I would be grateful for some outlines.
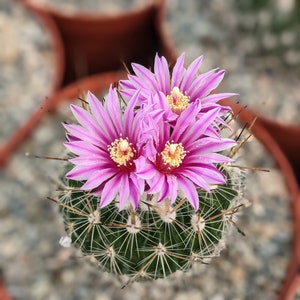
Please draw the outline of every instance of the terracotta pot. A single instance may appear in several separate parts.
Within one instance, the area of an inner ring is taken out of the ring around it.
[[[300,171],[300,125],[287,125],[276,122],[260,116],[259,116],[251,130],[256,138],[261,142],[275,159],[279,168],[283,174],[290,193],[290,197],[291,201],[290,205],[293,218],[293,241],[292,256],[284,282],[278,294],[278,300],[285,300],[294,299],[293,297],[300,284],[300,183],[299,179]],[[231,106],[236,115],[238,113],[238,120],[245,124],[251,124],[252,122],[257,116],[253,111],[240,105],[235,103],[228,98],[221,103]]]
[[[156,52],[163,54],[172,60],[172,52],[162,29],[162,19],[164,15],[165,1],[163,0],[151,2],[143,7],[116,15],[110,16],[88,13],[79,13],[66,14],[60,10],[35,4],[29,0],[23,0],[23,4],[40,17],[49,19],[55,24],[56,29],[45,23],[54,42],[54,49],[58,59],[62,62],[57,71],[57,77],[62,80],[60,85],[63,87],[81,78],[95,74],[115,70],[124,70],[124,64],[129,67],[132,61],[146,65],[150,65],[153,57]]]
[[[104,74],[104,83],[108,84],[105,78],[110,78],[116,81],[120,79],[122,69],[124,75],[125,65],[129,68],[132,61],[146,65],[150,65],[156,52],[166,56],[170,62],[175,60],[172,49],[163,29],[163,21],[165,5],[165,0],[155,1],[145,7],[114,16],[110,16],[90,14],[64,14],[58,10],[38,6],[29,0],[22,0],[23,4],[30,10],[38,16],[49,32],[55,57],[55,78],[53,84],[53,92],[14,134],[10,138],[0,149],[0,167],[4,167],[9,160],[12,154],[31,133],[45,114],[54,111],[61,98],[57,95],[67,95],[68,91],[73,89],[73,85],[81,78],[85,78],[94,74]],[[88,81],[79,81],[79,86],[89,89]],[[55,93],[62,88],[67,88],[61,93]],[[76,96],[70,93],[69,98]],[[98,86],[104,86],[100,82]]]
[[[3,300],[13,300],[8,293],[6,288],[5,283],[1,277],[0,279],[0,299]]]

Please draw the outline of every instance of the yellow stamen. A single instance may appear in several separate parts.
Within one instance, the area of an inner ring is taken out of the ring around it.
[[[182,145],[182,143],[171,143],[168,141],[165,145],[165,147],[163,151],[161,153],[162,158],[164,163],[172,167],[179,167],[187,153]]]
[[[189,103],[189,97],[181,92],[178,87],[175,86],[172,90],[170,94],[166,96],[168,102],[171,109],[174,113],[179,114],[184,110],[185,110]]]
[[[119,165],[121,166],[125,166],[129,160],[130,161],[134,156],[134,151],[136,151],[132,147],[131,143],[129,143],[128,139],[118,138],[120,139],[116,139],[108,146],[108,150],[110,154],[111,159]]]

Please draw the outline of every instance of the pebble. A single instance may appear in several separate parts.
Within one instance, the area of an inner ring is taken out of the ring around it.
[[[3,143],[34,111],[37,106],[51,90],[51,85],[49,84],[52,80],[54,75],[52,65],[53,65],[54,57],[51,51],[49,36],[35,17],[24,9],[21,5],[7,0],[3,0],[4,4],[8,7],[7,11],[0,9],[0,42],[1,46],[0,57],[1,70],[0,77],[0,94],[1,108],[0,112],[1,126],[0,143]]]

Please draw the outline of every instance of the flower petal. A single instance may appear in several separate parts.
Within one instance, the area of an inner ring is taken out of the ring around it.
[[[85,180],[91,176],[94,172],[98,170],[98,166],[96,165],[92,166],[86,166],[84,167],[80,166],[76,166],[64,176],[69,179],[76,180],[82,181],[80,180]]]
[[[195,141],[199,139],[205,132],[210,125],[211,125],[218,115],[219,113],[219,108],[216,108],[211,110],[206,113],[193,124],[186,130],[184,135],[181,139],[182,144],[190,144]]]
[[[225,99],[235,97],[239,94],[233,93],[218,93],[216,94],[211,94],[202,99],[201,100],[202,105],[204,106],[208,104],[215,103],[221,100],[221,99]]]
[[[183,176],[177,176],[177,180],[178,182],[179,188],[191,204],[195,211],[197,211],[199,208],[199,203],[198,194],[195,186],[190,180]]]
[[[107,145],[100,136],[89,132],[86,128],[83,127],[78,125],[64,124],[63,125],[64,127],[67,131],[69,136],[70,135],[76,137],[77,140],[80,140],[85,141],[98,146],[99,146],[106,149]]]
[[[158,172],[152,163],[149,162],[145,157],[141,156],[133,162],[135,162],[136,169],[135,174],[139,177],[146,180],[151,179],[157,175],[158,173]]]
[[[104,182],[116,174],[116,170],[115,170],[111,168],[107,168],[107,169],[96,170],[93,174],[91,174],[84,185],[81,188],[81,189],[86,190],[91,190],[96,188],[99,186]]]
[[[120,201],[119,206],[119,210],[123,210],[124,207],[126,203],[129,199],[130,191],[129,181],[128,174],[122,174],[120,177],[120,182],[119,201]]]
[[[202,86],[199,86],[199,88],[195,89],[194,93],[191,94],[191,97],[196,98],[201,98],[205,97],[213,91],[220,83],[223,79],[225,74],[225,71],[223,70],[218,70],[218,71],[214,73],[208,78],[207,79]]]
[[[114,88],[110,87],[108,94],[104,103],[105,108],[108,113],[109,116],[111,121],[110,124],[110,128],[114,128],[116,133],[119,134],[122,132],[122,119],[123,117],[122,112],[120,106],[120,101],[117,92],[118,91]],[[102,120],[101,118],[101,122],[102,124]]]
[[[165,176],[163,173],[157,172],[156,176],[151,178],[152,179],[147,180],[148,185],[149,183],[150,189],[147,191],[151,194],[155,194],[158,193],[162,191],[165,185],[167,185]]]
[[[194,166],[190,168],[185,168],[182,172],[182,174],[189,178],[192,181],[197,185],[202,188],[208,192],[210,192],[209,184],[223,184],[225,183],[225,179],[224,174],[217,169],[217,168],[212,165],[199,164],[198,167]]]
[[[97,122],[99,128],[97,133],[103,140],[109,144],[118,136],[120,132],[116,132],[112,122],[120,122],[120,120],[113,120],[113,119],[109,117],[109,113],[96,97],[91,93],[88,93],[89,100],[89,104],[92,112]],[[109,95],[108,98],[109,100]]]
[[[158,194],[159,194],[159,198],[158,196],[157,202],[161,202],[167,199],[165,198],[168,198],[169,194],[169,187],[167,179],[166,181],[165,179],[164,184],[162,184],[161,188]]]
[[[129,180],[130,197],[130,201],[133,207],[133,209],[137,209],[138,208],[138,204],[141,194],[140,194],[135,186],[131,180]]]
[[[185,168],[181,171],[181,175],[183,175],[195,184],[196,186],[201,188],[208,192],[210,191],[208,182],[203,178],[202,173],[204,172],[198,173],[195,172],[196,168]],[[202,168],[201,171],[203,171]]]
[[[102,208],[109,204],[110,203],[115,199],[117,195],[120,191],[120,175],[117,175],[113,177],[108,181],[107,181],[103,189],[101,196],[100,204],[100,208]]]
[[[140,195],[144,192],[145,188],[145,180],[139,177],[135,172],[131,172],[130,177],[130,182],[132,182],[133,183],[135,188],[138,192]]]
[[[89,156],[80,156],[73,158],[69,159],[70,162],[78,166],[87,166],[98,165],[100,169],[106,166],[111,166],[113,162],[108,161],[107,157],[105,157],[102,155],[97,155],[93,156],[87,155]]]
[[[101,132],[94,119],[92,115],[90,114],[84,109],[75,105],[71,104],[70,107],[73,114],[76,119],[83,127],[88,129],[88,130],[97,134],[100,133],[101,135]]]
[[[229,162],[233,161],[232,159],[224,155],[222,155],[218,153],[211,153],[199,154],[194,152],[190,152],[188,156],[186,157],[185,162],[188,165],[192,165],[198,163],[210,164],[219,163]]]
[[[159,57],[157,53],[155,57],[154,68],[154,72],[156,77],[158,88],[161,91],[166,95],[169,93],[170,89],[170,76],[168,64],[166,58],[162,56],[163,57]]]
[[[74,141],[72,142],[66,142],[64,143],[65,147],[73,153],[77,155],[90,156],[88,155],[95,156],[99,156],[100,153],[104,151],[87,142],[83,141]]]
[[[181,141],[181,137],[184,133],[188,127],[194,123],[196,119],[196,117],[201,107],[200,102],[194,102],[185,109],[180,115],[176,121],[173,132],[172,131],[171,139],[172,139],[177,142]]]
[[[192,83],[195,78],[200,67],[203,59],[203,56],[200,56],[194,60],[187,69],[181,84],[180,86],[180,90],[184,93],[187,92],[188,88]]]
[[[178,58],[173,68],[171,83],[171,88],[175,87],[175,86],[179,87],[186,70],[185,71],[184,64],[185,55],[183,52]]]
[[[168,190],[170,198],[171,204],[175,203],[175,202],[177,198],[178,190],[178,186],[177,177],[174,175],[170,174],[166,176],[169,189]]]
[[[197,149],[199,154],[209,153],[210,152],[217,152],[232,148],[236,145],[236,141],[229,139],[224,138],[222,139],[215,139],[207,137],[208,138],[204,137],[197,141],[193,143],[193,144],[189,150],[191,151]]]
[[[155,76],[150,70],[139,64],[133,63],[132,66],[134,73],[135,71],[136,76],[143,80],[141,80],[141,82],[143,85],[140,87],[143,88],[148,89],[153,91],[157,90],[157,83],[155,79]],[[121,85],[122,87],[122,82],[124,81],[121,81]]]

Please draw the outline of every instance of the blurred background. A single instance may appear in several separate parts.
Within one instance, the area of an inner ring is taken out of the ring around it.
[[[290,257],[292,237],[292,224],[288,192],[281,172],[277,169],[273,159],[254,137],[242,154],[246,165],[269,168],[271,173],[249,172],[245,197],[251,201],[252,206],[243,210],[238,223],[247,236],[241,236],[234,229],[228,238],[227,248],[209,266],[197,265],[189,274],[175,274],[169,279],[146,283],[136,283],[121,291],[122,279],[118,279],[93,267],[74,248],[62,248],[58,241],[64,234],[62,221],[54,204],[46,200],[56,189],[56,179],[61,169],[61,162],[36,158],[35,156],[63,157],[64,134],[60,122],[70,120],[68,104],[61,104],[56,113],[46,116],[30,137],[11,159],[7,167],[0,171],[0,268],[9,293],[16,300],[42,299],[59,300],[157,299],[192,300],[273,299],[281,285]],[[240,101],[259,113],[283,123],[300,123],[300,0],[185,0],[167,0],[163,27],[177,54],[186,52],[187,64],[204,53],[203,72],[216,67],[224,68],[227,72],[219,90],[223,92],[238,92]],[[0,0],[0,144],[4,143],[9,137],[51,93],[55,74],[55,54],[48,32],[39,19],[22,5],[22,1]],[[31,0],[38,5],[58,10],[69,15],[86,12],[96,15],[113,16],[148,5],[154,1],[124,0],[115,1],[93,0]],[[300,289],[294,299],[300,299]]]

